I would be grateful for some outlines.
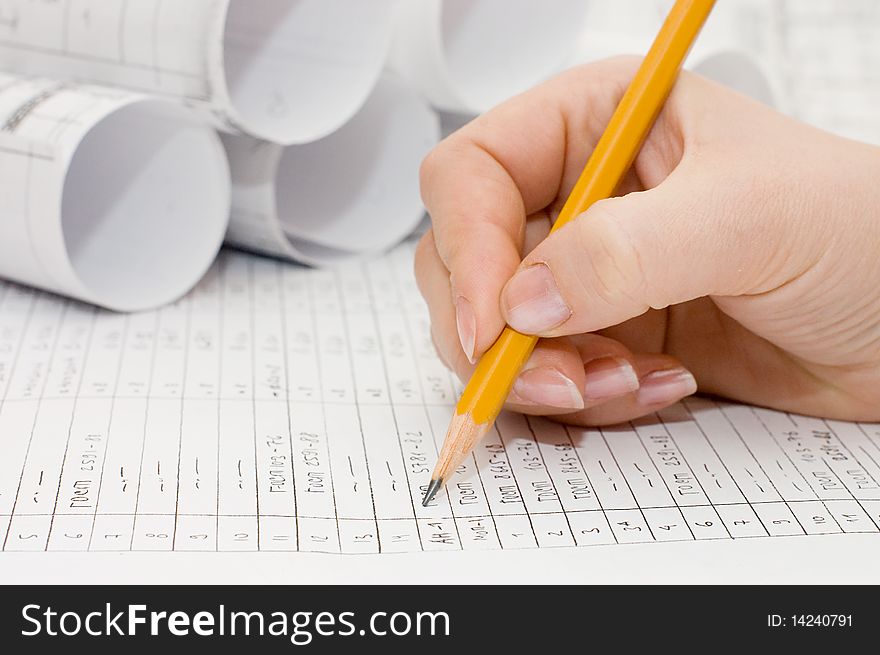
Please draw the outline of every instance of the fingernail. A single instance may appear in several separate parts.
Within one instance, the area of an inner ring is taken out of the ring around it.
[[[471,364],[475,363],[476,317],[470,302],[464,296],[458,296],[455,301],[456,321],[457,330],[462,348]]]
[[[668,370],[657,371],[649,374],[642,378],[637,395],[638,402],[643,405],[654,405],[669,404],[697,392],[697,384],[692,374],[683,368],[677,368]]]
[[[620,396],[638,390],[640,385],[638,377],[632,365],[626,359],[611,357],[602,357],[585,364],[585,398],[590,401],[600,401]]]
[[[505,302],[508,308],[507,319],[510,326],[516,330],[528,334],[539,334],[558,326],[570,317],[572,312],[561,295],[549,267],[545,264],[536,264],[520,271],[511,279],[505,290]]]
[[[575,383],[557,370],[549,367],[538,367],[523,371],[515,382],[512,390],[521,399],[528,402],[543,406],[562,409],[579,410],[584,408],[584,400]]]

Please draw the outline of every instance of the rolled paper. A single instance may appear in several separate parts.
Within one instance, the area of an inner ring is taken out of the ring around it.
[[[414,89],[392,74],[385,74],[360,112],[340,130],[314,143],[296,146],[284,146],[240,136],[223,135],[233,178],[232,216],[227,240],[231,245],[313,265],[329,265],[383,251],[411,234],[425,213],[420,199],[418,173],[421,160],[439,140],[439,119]]]
[[[175,300],[194,286],[215,259],[226,228],[230,203],[229,173],[222,146],[214,130],[193,118],[192,113],[175,104],[131,92],[0,74],[0,276],[119,311],[145,310]]]
[[[309,142],[330,133],[349,120],[363,103],[380,74],[390,44],[396,0],[174,0],[62,0],[36,3],[30,0],[4,0],[0,6],[0,68],[15,73],[121,87],[174,99],[199,109],[220,129],[248,134],[286,144]]]
[[[423,92],[433,105],[443,110],[467,114],[480,113],[562,70],[571,61],[574,46],[582,30],[590,1],[584,0],[412,0],[402,3],[398,17],[389,65]]]

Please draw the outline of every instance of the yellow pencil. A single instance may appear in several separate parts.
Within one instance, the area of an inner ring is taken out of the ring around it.
[[[620,102],[553,226],[553,231],[558,230],[597,201],[611,196],[632,164],[674,84],[682,64],[714,5],[714,0],[676,0],[653,44]],[[426,507],[478,442],[489,430],[502,409],[514,381],[536,345],[537,337],[522,334],[506,326],[495,343],[481,358],[458,403],[429,485],[423,499]]]

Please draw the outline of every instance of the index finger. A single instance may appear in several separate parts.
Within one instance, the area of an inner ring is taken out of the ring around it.
[[[450,274],[452,299],[458,314],[459,329],[472,329],[476,332],[461,341],[473,343],[476,358],[492,344],[505,325],[499,306],[500,292],[520,263],[526,216],[549,207],[551,216],[572,187],[622,95],[638,64],[634,58],[621,58],[575,68],[495,108],[444,140],[426,159],[421,170],[422,197],[432,219],[437,252]]]

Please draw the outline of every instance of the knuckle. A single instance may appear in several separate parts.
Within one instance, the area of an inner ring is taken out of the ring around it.
[[[421,186],[423,190],[426,189],[433,177],[433,173],[437,170],[437,163],[439,146],[436,146],[422,159],[419,170],[419,177]]]
[[[613,201],[600,201],[593,206],[589,220],[581,222],[576,234],[578,251],[584,254],[586,261],[582,269],[587,273],[580,278],[588,298],[597,298],[610,307],[625,305],[638,305],[648,309],[643,299],[647,296],[645,288],[646,280],[641,254],[630,231],[626,229],[624,222],[617,217],[613,209]]]
[[[433,236],[433,230],[428,230],[417,243],[413,260],[413,270],[417,285],[425,297],[425,284],[432,268],[431,261],[435,256],[436,248]]]
[[[430,338],[436,355],[446,369],[452,372],[452,368],[449,363],[442,348],[440,346],[440,342],[436,330],[436,324],[432,323],[430,327]]]
[[[440,173],[448,168],[451,154],[451,149],[450,137],[448,137],[438,144],[434,146],[422,160],[419,167],[419,180],[422,197],[426,204],[430,203],[432,188],[436,186],[436,182],[440,176]]]
[[[430,257],[434,254],[436,247],[434,237],[433,229],[429,228],[422,236],[417,243],[414,256],[416,271],[424,267]]]

